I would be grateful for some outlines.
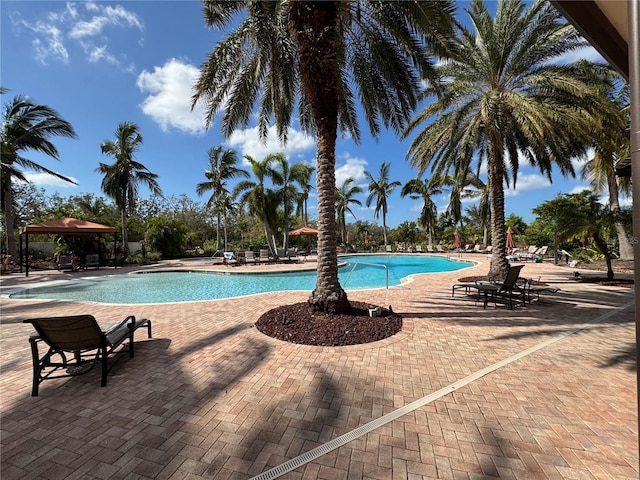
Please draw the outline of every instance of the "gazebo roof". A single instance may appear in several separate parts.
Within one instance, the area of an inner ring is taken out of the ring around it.
[[[72,235],[103,234],[116,232],[116,228],[73,218],[64,218],[31,225],[27,225],[20,230],[21,235],[25,233],[29,234]]]

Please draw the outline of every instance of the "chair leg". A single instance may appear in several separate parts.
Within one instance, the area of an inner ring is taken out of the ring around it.
[[[33,367],[32,390],[32,396],[38,396],[39,391],[40,375],[40,361],[38,352],[37,341],[30,339],[32,357]]]
[[[107,351],[106,347],[102,347],[99,349],[99,353],[101,356],[101,387],[106,387],[107,383],[108,368],[107,359]]]

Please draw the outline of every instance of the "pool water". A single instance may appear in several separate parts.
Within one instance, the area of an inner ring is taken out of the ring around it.
[[[11,298],[48,299],[57,299],[119,304],[167,303],[228,298],[266,292],[298,290],[314,290],[316,282],[316,271],[251,274],[242,274],[242,267],[238,267],[233,273],[203,272],[151,272],[143,274],[114,275],[79,279],[61,284],[38,287],[14,293]],[[348,262],[339,271],[340,283],[345,290],[383,287],[387,285],[387,270],[389,286],[398,285],[411,274],[454,271],[469,267],[470,263],[446,259],[442,257],[410,255],[357,255],[339,257],[340,262]]]

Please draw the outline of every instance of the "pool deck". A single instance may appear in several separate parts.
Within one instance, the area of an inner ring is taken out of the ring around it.
[[[639,475],[635,348],[634,289],[573,282],[573,269],[548,263],[526,263],[522,274],[562,289],[532,304],[512,310],[491,305],[486,309],[458,292],[451,299],[451,287],[460,277],[486,274],[488,265],[485,255],[462,255],[484,263],[463,271],[415,276],[412,281],[393,288],[351,291],[348,298],[389,306],[403,315],[403,331],[376,343],[347,347],[317,347],[289,344],[262,335],[253,324],[270,307],[307,300],[308,292],[279,292],[235,299],[160,305],[114,305],[0,298],[0,378],[1,478],[86,479],[381,479],[637,479]],[[92,313],[104,326],[131,314],[153,320],[153,340],[137,331],[135,358],[122,358],[111,371],[107,388],[100,388],[98,370],[79,377],[43,382],[39,397],[31,397],[31,359],[27,340],[33,329],[21,321],[33,316]],[[0,291],[47,281],[131,271],[132,267],[71,273],[31,272],[29,279],[17,273],[1,276]],[[205,261],[174,261],[148,268],[214,268]],[[264,271],[283,268],[277,265],[219,267],[215,269]],[[311,262],[283,266],[287,268],[313,267]]]

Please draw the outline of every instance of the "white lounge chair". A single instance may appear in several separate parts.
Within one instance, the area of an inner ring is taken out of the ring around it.
[[[236,264],[238,263],[237,258],[234,252],[224,252],[223,256],[224,260],[223,264],[230,265]]]

